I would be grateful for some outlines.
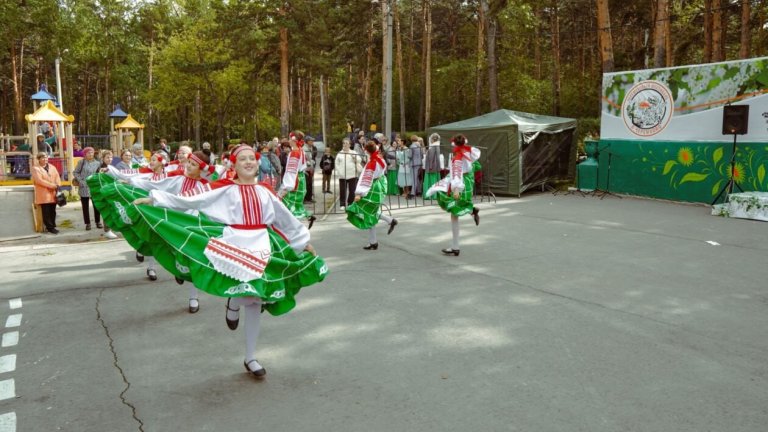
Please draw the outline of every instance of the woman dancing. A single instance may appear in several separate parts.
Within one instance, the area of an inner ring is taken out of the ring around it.
[[[237,174],[235,180],[221,180],[201,188],[177,195],[159,190],[151,191],[149,197],[135,200],[134,204],[146,204],[181,211],[199,208],[201,216],[193,219],[198,222],[190,225],[183,220],[162,222],[156,225],[160,237],[174,247],[168,248],[176,261],[166,267],[170,272],[179,266],[188,266],[195,284],[210,294],[228,298],[225,319],[229,328],[235,330],[238,326],[240,309],[245,308],[245,330],[246,342],[244,366],[249,373],[258,378],[263,378],[267,371],[258,361],[255,354],[262,308],[274,315],[287,314],[295,305],[295,296],[301,288],[324,280],[328,270],[322,258],[318,257],[310,243],[310,232],[295,218],[270,189],[257,183],[259,164],[254,150],[247,146],[239,146],[232,151],[231,157]],[[192,216],[169,212],[180,218],[192,218]],[[140,210],[147,206],[134,206]]]
[[[451,248],[442,249],[443,254],[459,256],[460,252],[459,241],[459,217],[464,215],[471,214],[476,225],[479,225],[479,209],[474,206],[472,200],[474,189],[474,172],[480,169],[480,165],[477,161],[480,156],[480,150],[469,146],[465,136],[460,134],[452,138],[453,152],[449,175],[431,187],[427,194],[428,198],[436,195],[440,207],[451,214],[452,238]]]
[[[365,150],[368,155],[368,161],[357,183],[354,202],[346,208],[347,218],[356,228],[368,230],[369,235],[368,244],[362,248],[368,250],[378,250],[376,227],[380,218],[389,224],[388,235],[393,231],[399,221],[384,214],[380,208],[385,198],[387,190],[386,164],[379,152],[375,142],[369,141],[365,146]]]
[[[290,135],[290,141],[291,151],[287,159],[285,170],[280,188],[279,187],[278,195],[282,200],[285,205],[296,218],[308,220],[308,229],[311,229],[316,219],[314,215],[304,208],[304,199],[307,189],[305,172],[307,167],[306,158],[303,148],[303,133],[298,131]]]

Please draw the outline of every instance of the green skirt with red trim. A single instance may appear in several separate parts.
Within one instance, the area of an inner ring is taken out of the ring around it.
[[[271,256],[261,278],[245,282],[234,279],[217,271],[204,253],[209,241],[221,237],[226,225],[211,220],[203,214],[194,215],[164,208],[132,204],[135,199],[149,196],[146,191],[118,182],[105,174],[96,174],[87,179],[94,205],[100,212],[106,224],[116,231],[121,232],[128,243],[141,254],[154,257],[163,268],[175,276],[191,282],[198,288],[214,296],[227,297],[260,297],[265,303],[265,308],[273,315],[285,314],[296,305],[295,297],[302,288],[322,281],[328,273],[328,268],[323,259],[308,252],[296,253],[285,240],[271,228],[267,228],[271,250]]]

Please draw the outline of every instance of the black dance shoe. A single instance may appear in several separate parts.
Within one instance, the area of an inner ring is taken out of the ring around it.
[[[441,250],[443,254],[450,255],[459,256],[460,252],[460,250],[458,249],[447,248]]]
[[[480,219],[479,216],[479,209],[475,207],[472,212],[472,216],[476,226],[479,226]]]
[[[309,221],[308,230],[311,229],[316,219],[317,218],[313,215],[309,217],[308,220]]]
[[[228,314],[225,314],[225,318],[228,328],[232,330],[236,330],[238,326],[239,322],[239,309],[235,310],[235,309],[230,308],[230,304],[231,298],[228,298],[226,305],[227,312],[228,311],[238,312],[238,318],[231,320],[229,319]]]
[[[199,299],[190,299],[189,302],[189,313],[194,314],[192,313],[197,313],[199,310]],[[197,302],[197,305],[193,306],[192,302],[195,301]]]
[[[144,262],[144,256],[141,254],[137,252],[136,251],[135,257],[137,261],[141,263]]]
[[[175,280],[177,284],[182,285],[184,284],[184,280],[180,278],[177,276],[175,276]]]
[[[378,243],[371,243],[373,244],[368,244],[368,245],[363,247],[364,250],[377,250],[378,248]]]
[[[147,275],[150,281],[156,281],[157,279],[157,275],[155,270],[153,269],[147,269]]]
[[[393,231],[395,227],[398,223],[397,219],[395,219],[393,218],[391,223],[389,224],[389,228],[387,234],[388,235],[390,235]]]
[[[257,370],[253,370],[248,366],[255,361],[258,365],[258,361],[255,359],[247,362],[244,362],[244,366],[249,373],[255,377],[261,379],[265,377],[266,373],[266,372],[265,368],[261,367],[261,368]]]

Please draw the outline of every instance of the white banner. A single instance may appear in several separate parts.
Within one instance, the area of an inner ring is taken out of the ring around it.
[[[745,60],[670,68],[603,74],[602,97],[601,138],[659,141],[726,141],[730,139],[722,134],[723,106],[730,104],[737,105],[749,105],[748,134],[739,137],[740,141],[768,141],[768,57]]]

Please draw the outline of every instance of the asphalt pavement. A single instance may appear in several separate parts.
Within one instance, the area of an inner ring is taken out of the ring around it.
[[[641,431],[765,431],[768,425],[768,223],[713,217],[708,207],[631,198],[536,195],[481,204],[481,223],[477,228],[469,217],[461,219],[461,256],[443,256],[439,249],[450,246],[450,217],[434,206],[392,212],[400,223],[390,236],[380,224],[378,251],[363,251],[368,237],[336,214],[317,221],[312,230],[312,243],[330,266],[328,279],[299,293],[297,309],[282,317],[264,316],[257,357],[269,373],[262,383],[244,373],[244,330],[230,331],[224,323],[224,300],[205,295],[198,314],[187,313],[187,290],[161,269],[158,282],[150,282],[125,241],[103,239],[97,230],[84,232],[75,205],[60,214],[59,221],[70,220],[60,235],[0,242],[0,261],[5,272],[0,287],[0,322],[6,324],[0,349],[0,430],[39,431],[533,431],[592,432]]]

